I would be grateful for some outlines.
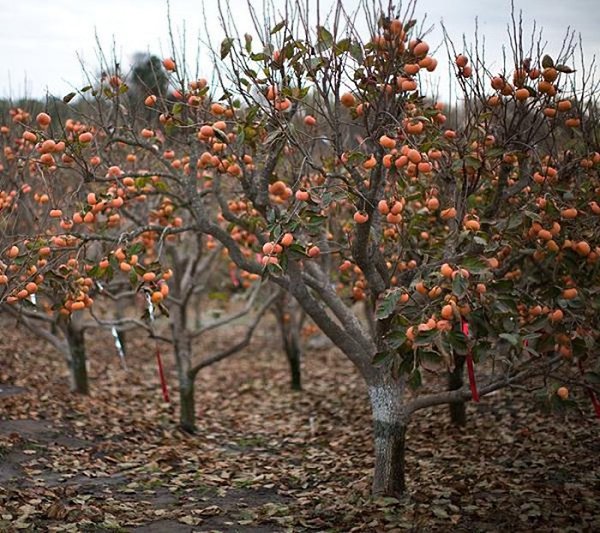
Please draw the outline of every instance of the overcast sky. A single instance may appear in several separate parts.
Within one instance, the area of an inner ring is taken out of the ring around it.
[[[134,53],[150,51],[160,56],[168,55],[167,0],[0,0],[0,97],[43,96],[46,92],[61,96],[84,84],[80,58],[92,72],[97,71],[96,34],[103,48],[109,52],[116,42],[116,51],[123,65],[129,65]],[[502,43],[507,43],[506,26],[510,19],[510,0],[418,0],[417,15],[427,14],[427,20],[437,28],[427,39],[434,46],[441,42],[440,21],[444,23],[455,42],[461,42],[463,33],[471,40],[477,16],[481,33],[486,37],[488,56],[499,63]],[[516,9],[523,9],[525,28],[530,31],[534,19],[544,30],[544,37],[549,43],[548,53],[556,53],[568,26],[582,35],[586,56],[600,55],[600,0],[515,0]],[[206,34],[200,0],[170,0],[172,22],[176,30],[186,29],[188,46],[194,49],[196,36]],[[247,30],[245,11],[246,0],[230,0],[236,14],[235,21],[242,32]],[[344,0],[348,10],[357,5],[358,0]],[[215,7],[218,0],[206,0],[208,6]],[[437,57],[442,61],[446,51],[440,50]],[[216,16],[209,27],[218,28]],[[221,35],[215,30],[214,40],[220,41]],[[441,91],[446,93],[445,82],[441,81]],[[275,5],[281,5],[283,0],[273,0]],[[209,65],[205,57],[200,64]],[[307,0],[315,6],[317,0]]]

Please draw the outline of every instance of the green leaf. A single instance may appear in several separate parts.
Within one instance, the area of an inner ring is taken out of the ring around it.
[[[350,38],[346,38],[339,41],[335,44],[335,51],[336,55],[340,55],[351,50],[351,40]]]
[[[505,333],[501,333],[498,337],[507,341],[513,346],[517,347],[519,344],[519,337],[513,334]]]
[[[287,21],[287,19],[284,19],[278,23],[271,29],[270,34],[273,35],[278,32],[286,25]]]
[[[477,342],[473,348],[472,354],[473,358],[476,363],[483,362],[490,352],[491,346],[488,342]]]
[[[475,169],[479,169],[480,168],[482,163],[481,160],[473,156],[464,156],[464,161],[466,165]]]
[[[494,158],[503,156],[505,152],[504,148],[500,147],[494,147],[489,149],[485,152],[487,157],[490,158]]]
[[[372,360],[372,364],[377,366],[378,365],[383,363],[388,360],[392,356],[391,352],[386,350],[381,352],[376,353]]]
[[[136,272],[132,269],[129,274],[129,279],[130,283],[133,287],[137,285],[138,281],[138,277]]]
[[[511,230],[519,228],[522,224],[523,220],[522,216],[518,215],[517,216],[509,218],[506,230]]]
[[[183,104],[180,102],[178,102],[174,104],[172,108],[172,114],[177,116],[181,115],[183,108]]]
[[[317,26],[317,34],[318,44],[317,48],[322,51],[327,49],[331,47],[334,41],[332,34],[323,26]]]
[[[447,336],[448,340],[454,351],[456,353],[460,355],[466,355],[468,351],[467,340],[466,336],[462,332],[454,331],[450,331]]]
[[[591,371],[587,371],[584,375],[584,379],[588,382],[594,384],[600,384],[600,374],[596,372]]]
[[[408,380],[408,382],[409,386],[413,389],[415,389],[419,388],[422,384],[422,378],[421,373],[419,369],[415,369],[415,370],[410,376]]]
[[[144,246],[142,243],[138,242],[134,244],[129,248],[128,253],[130,256],[134,254],[139,254],[144,251]]]
[[[385,340],[387,346],[388,346],[392,349],[397,349],[401,347],[405,343],[407,339],[405,331],[395,330],[388,335]]]
[[[524,210],[523,213],[525,216],[531,220],[541,222],[542,220],[542,218],[536,213],[526,210]]]
[[[431,330],[422,332],[418,332],[416,337],[414,341],[414,346],[425,346],[429,345],[433,343],[435,339],[435,337],[439,335],[439,330],[435,329]]]
[[[225,38],[222,42],[220,48],[220,56],[221,60],[225,59],[229,54],[231,50],[234,40],[233,38]]]
[[[570,74],[575,72],[575,70],[568,66],[562,64],[558,64],[555,68],[561,73]]]
[[[383,298],[377,308],[376,313],[376,317],[379,321],[388,317],[393,313],[398,302],[402,294],[402,290],[399,288],[393,288],[395,289],[390,289],[385,293]]]
[[[461,262],[461,266],[473,273],[479,273],[488,270],[488,265],[483,261],[474,257],[470,257],[465,259]]]
[[[252,47],[252,37],[250,34],[246,33],[244,36],[245,42],[245,48],[248,53],[251,53]]]
[[[225,302],[229,300],[229,296],[227,293],[218,291],[213,291],[208,294],[208,298],[211,300],[219,301],[223,301]]]
[[[213,126],[213,130],[216,136],[220,142],[225,143],[229,143],[229,139],[226,133],[223,131]]]
[[[548,55],[544,55],[544,56],[541,63],[543,68],[550,68],[554,67],[554,62],[552,58]]]
[[[359,42],[353,41],[350,48],[350,55],[355,59],[357,63],[362,64],[364,61],[364,57],[363,50]]]
[[[459,274],[455,276],[452,282],[452,292],[460,299],[466,292],[468,286],[468,282],[466,278]]]

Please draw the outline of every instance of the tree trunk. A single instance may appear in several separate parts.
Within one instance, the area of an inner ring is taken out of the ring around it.
[[[448,372],[448,390],[459,390],[464,384],[463,376],[464,372],[465,358],[464,356],[455,355],[455,367],[452,372]],[[448,404],[449,405],[451,421],[455,426],[466,426],[466,402],[456,402]]]
[[[172,336],[174,344],[174,350],[178,375],[180,404],[179,425],[182,430],[189,433],[194,433],[196,429],[195,422],[195,405],[194,384],[195,376],[191,372],[192,359],[191,340],[188,332],[185,328],[185,323],[178,314],[181,310],[173,308]]]
[[[127,356],[126,339],[126,334],[123,330],[117,329],[117,336],[118,338],[124,355]]]
[[[188,375],[186,380],[180,377],[179,383],[180,405],[180,420],[179,425],[182,430],[188,433],[195,433],[196,429],[195,401],[194,390],[194,378]]]
[[[277,299],[274,307],[274,311],[280,330],[284,349],[290,368],[290,381],[292,390],[302,391],[301,367],[302,351],[300,337],[300,332],[302,319],[298,316],[300,312],[297,308],[294,301],[290,302],[291,297],[285,293],[281,293],[283,294]]]
[[[301,351],[296,338],[289,338],[290,342],[285,344],[286,353],[289,365],[290,365],[291,385],[292,390],[300,391],[302,390],[301,375]]]
[[[375,463],[372,490],[374,496],[401,497],[405,490],[405,439],[408,420],[402,405],[402,385],[393,383],[378,384],[369,387],[374,427],[374,441]]]
[[[89,394],[89,388],[84,337],[84,331],[75,327],[71,322],[66,324],[65,333],[69,349],[70,361],[71,385],[71,390],[77,393],[87,395]]]

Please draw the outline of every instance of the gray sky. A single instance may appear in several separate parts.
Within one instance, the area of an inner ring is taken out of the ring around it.
[[[0,0],[0,97],[42,96],[47,92],[61,96],[85,84],[79,59],[83,60],[92,73],[97,71],[96,32],[103,48],[109,52],[116,42],[116,51],[123,65],[128,65],[134,53],[148,51],[161,55],[168,55],[167,8],[165,0],[97,0],[85,1],[63,0]],[[464,32],[470,42],[477,16],[481,33],[486,37],[489,60],[499,65],[502,43],[507,43],[506,26],[510,19],[510,0],[418,0],[417,15],[428,14],[427,21],[435,26],[435,30],[427,39],[434,46],[441,42],[440,19],[444,22],[453,40],[460,44]],[[568,26],[582,34],[585,56],[600,55],[600,9],[597,0],[515,0],[516,8],[523,10],[526,31],[534,20],[543,28],[549,53],[556,53]],[[188,47],[195,51],[195,37],[205,34],[200,0],[170,0],[172,21],[176,30],[186,29]],[[243,22],[250,22],[245,13],[246,0],[230,0],[236,11],[235,20],[242,32],[249,29]],[[349,9],[358,4],[358,0],[347,0],[343,3]],[[446,82],[441,71],[440,91],[446,92]],[[445,58],[445,50],[440,49],[437,56],[441,63]],[[214,39],[219,42],[222,34],[215,30]],[[217,0],[207,0],[207,5],[214,8]],[[205,56],[200,63],[207,68],[209,64]],[[218,28],[216,17],[210,28]],[[282,0],[273,0],[276,6],[282,4]]]

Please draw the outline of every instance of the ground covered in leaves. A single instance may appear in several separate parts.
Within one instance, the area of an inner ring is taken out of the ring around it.
[[[163,353],[173,404],[162,402],[152,342],[143,338],[129,339],[128,373],[122,369],[109,335],[88,338],[92,396],[73,396],[68,389],[65,363],[50,347],[14,327],[14,323],[2,318],[0,342],[0,531],[130,531],[134,532],[259,531],[600,531],[600,424],[586,411],[573,410],[565,415],[542,414],[523,391],[502,391],[469,408],[468,427],[460,429],[451,426],[445,409],[418,413],[412,422],[408,437],[407,461],[409,493],[402,501],[369,499],[372,459],[369,412],[364,385],[348,363],[335,349],[307,350],[303,392],[289,391],[286,363],[272,330],[258,333],[249,350],[202,372],[197,382],[198,434],[192,437],[177,430],[176,376],[172,354],[165,346]],[[226,340],[212,336],[198,350],[212,350]]]

